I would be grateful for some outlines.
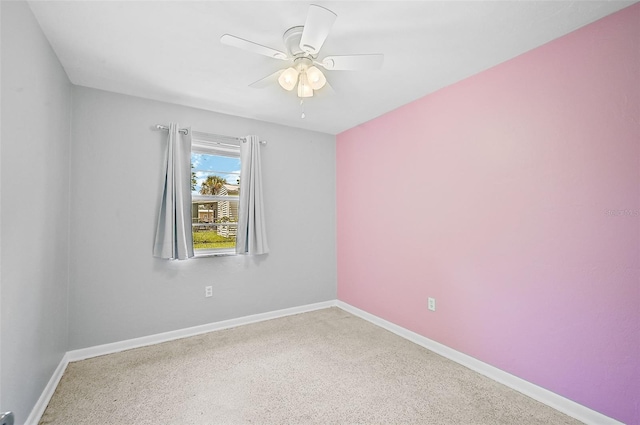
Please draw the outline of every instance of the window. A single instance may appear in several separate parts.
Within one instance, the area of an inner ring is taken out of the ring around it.
[[[240,166],[240,154],[239,147],[232,144],[220,143],[198,139],[194,131],[192,141],[191,164],[192,224],[194,250],[195,256],[235,253],[236,237],[238,217]]]

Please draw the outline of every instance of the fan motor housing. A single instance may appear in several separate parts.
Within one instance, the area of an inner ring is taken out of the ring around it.
[[[297,26],[289,29],[284,33],[283,37],[283,41],[286,47],[288,52],[292,57],[296,57],[304,55],[308,55],[308,53],[304,51],[300,48],[300,42],[304,26]]]

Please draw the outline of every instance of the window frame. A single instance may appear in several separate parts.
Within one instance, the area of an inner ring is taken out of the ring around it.
[[[192,137],[191,155],[192,153],[216,156],[221,156],[240,159],[240,144],[226,141],[224,143],[212,140],[208,138],[200,138]],[[237,202],[239,208],[240,201],[238,195],[207,195],[195,194],[191,192],[191,207],[208,201],[213,202],[228,201]],[[237,255],[235,245],[231,248],[208,248],[196,249],[194,244],[194,258],[204,258],[208,257]],[[199,227],[207,227],[216,228],[219,226],[235,226],[237,231],[237,221],[226,223],[205,223]],[[192,211],[192,234],[194,229],[193,215]]]

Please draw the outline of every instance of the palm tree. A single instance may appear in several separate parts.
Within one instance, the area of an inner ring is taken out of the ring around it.
[[[223,187],[227,183],[226,179],[216,175],[209,175],[206,179],[201,185],[200,192],[201,195],[218,195]],[[217,202],[206,205],[209,210],[213,210],[217,208]]]
[[[227,183],[226,179],[216,175],[209,175],[206,180],[202,184],[200,190],[200,195],[215,195],[219,194],[220,189]]]

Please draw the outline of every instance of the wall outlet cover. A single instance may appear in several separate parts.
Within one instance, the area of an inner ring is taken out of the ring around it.
[[[428,309],[432,311],[436,311],[436,302],[435,298],[429,297],[428,300]]]

